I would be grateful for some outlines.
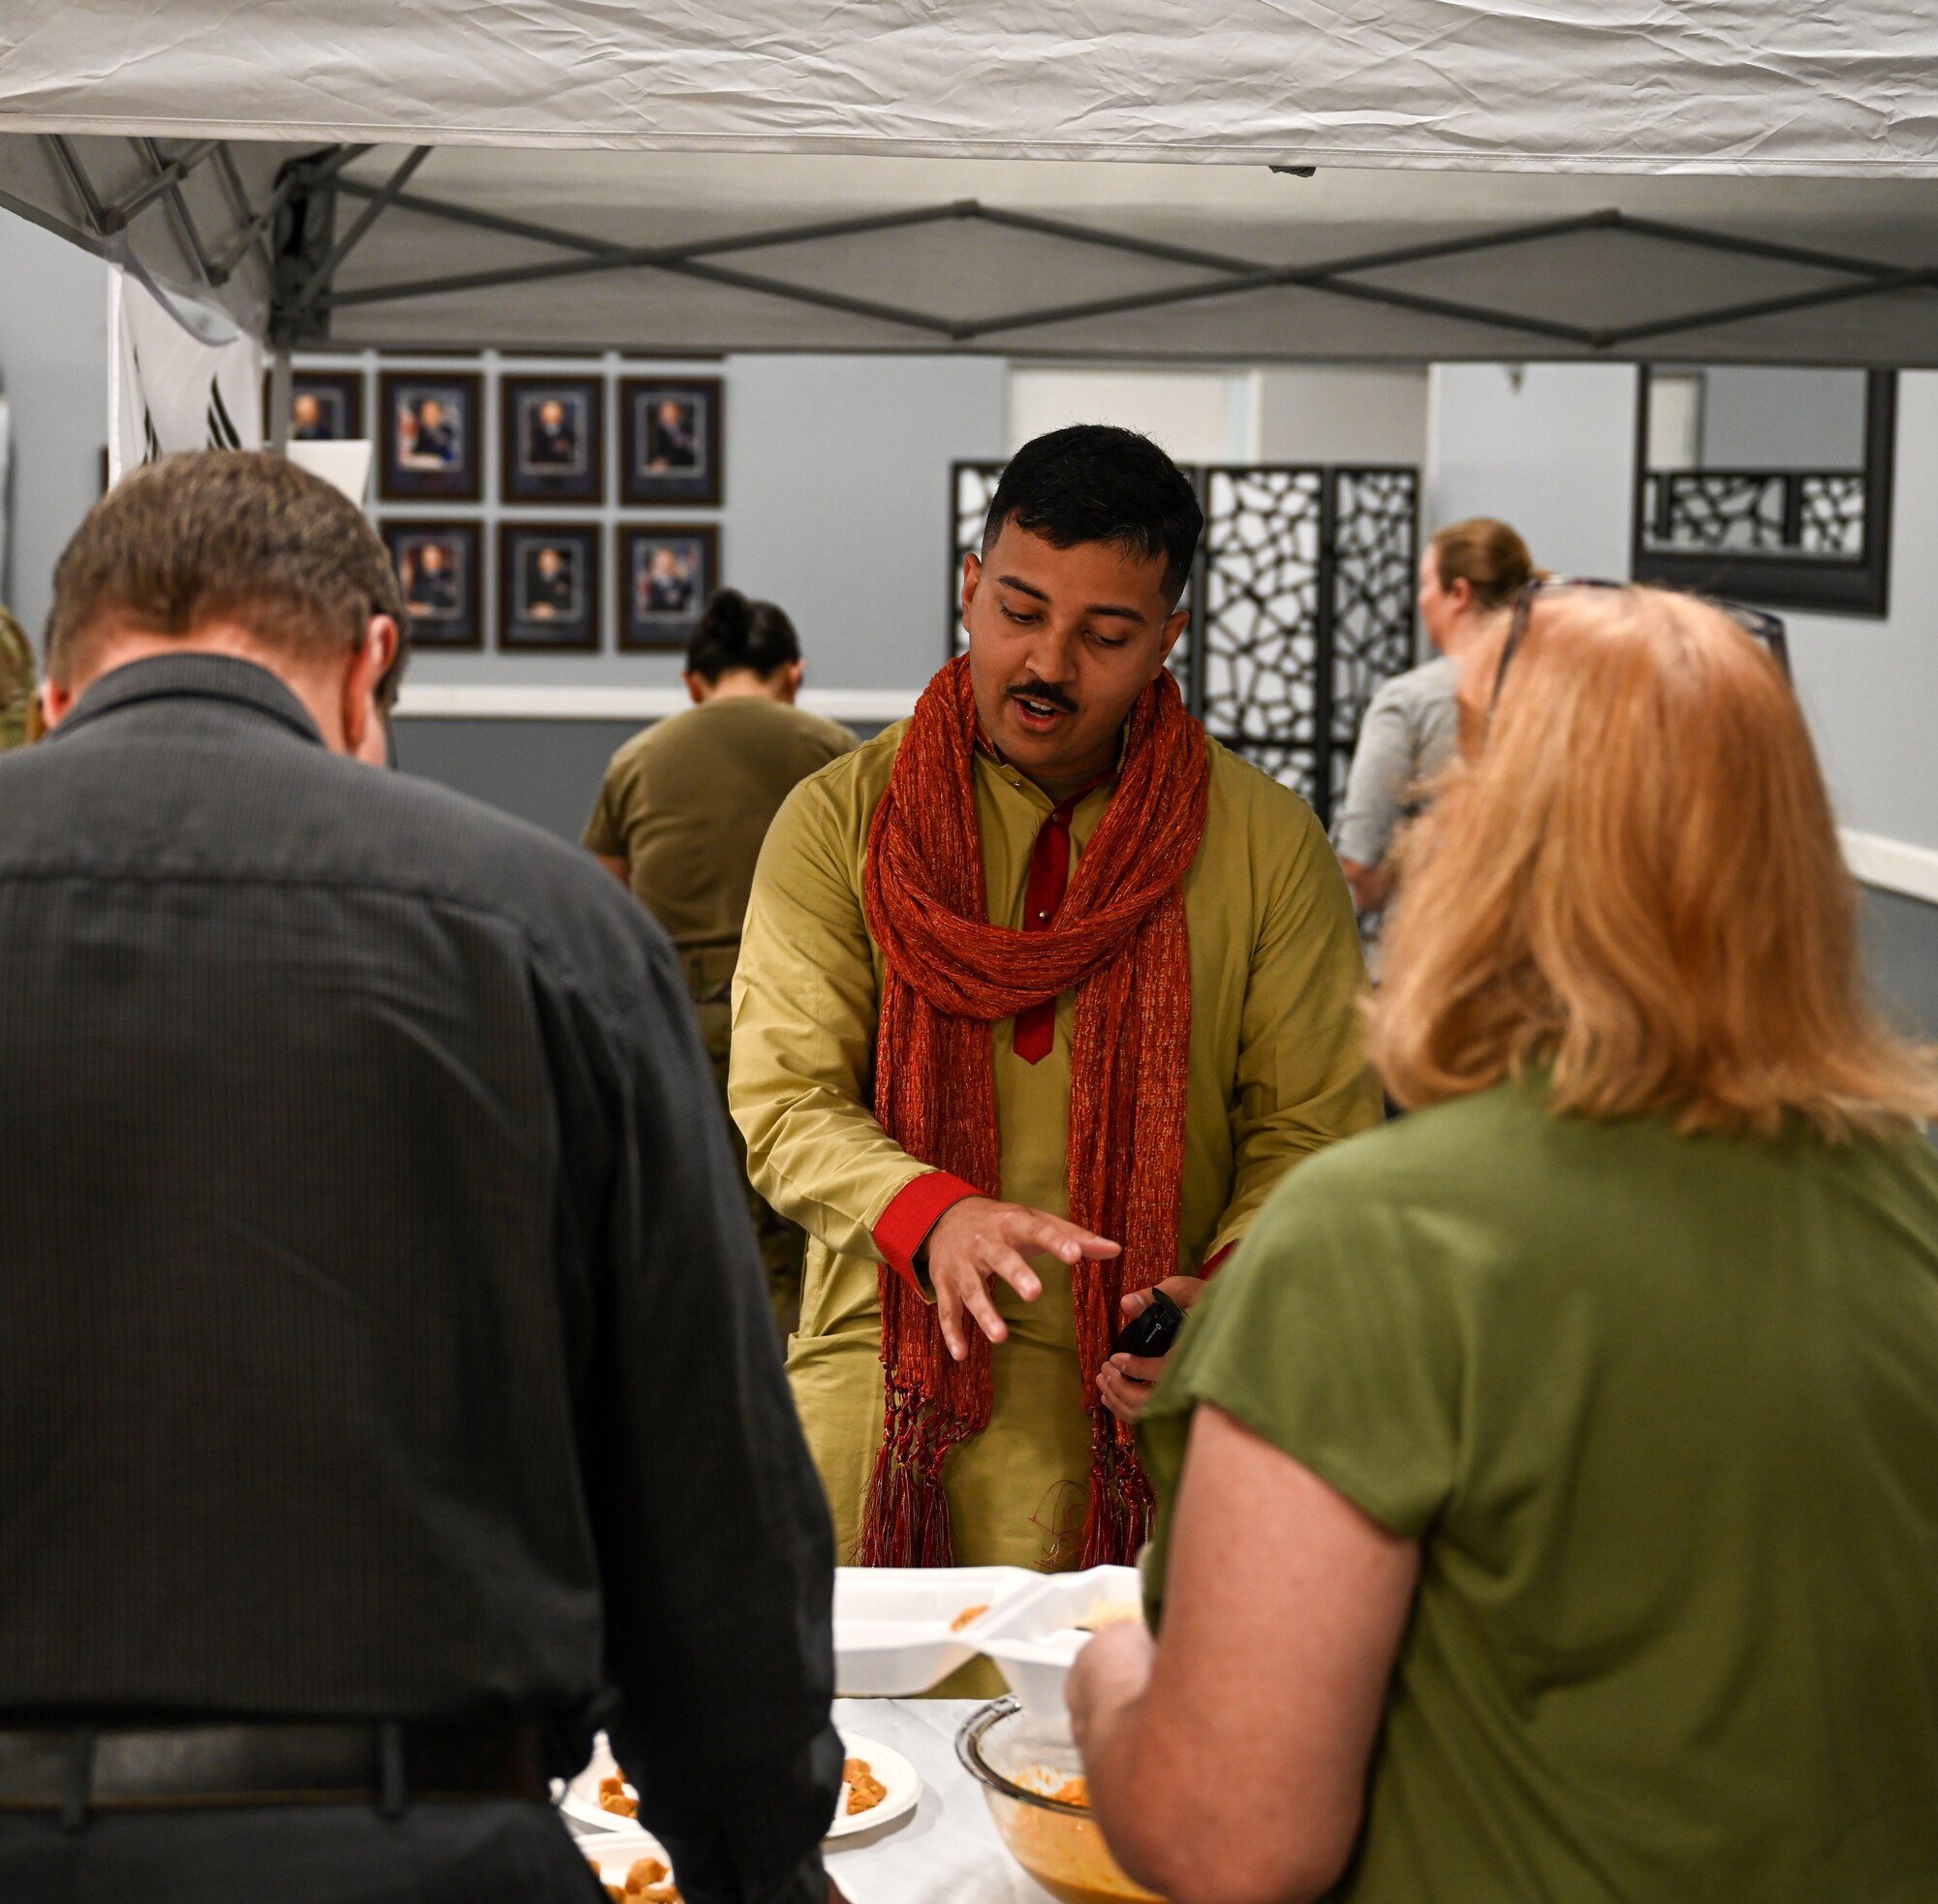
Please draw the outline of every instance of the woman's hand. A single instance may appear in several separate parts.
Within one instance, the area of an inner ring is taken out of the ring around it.
[[[1111,1730],[1147,1688],[1155,1653],[1155,1641],[1141,1622],[1125,1622],[1104,1628],[1081,1648],[1066,1683],[1066,1699],[1076,1742],[1088,1761],[1090,1735]]]
[[[1163,1372],[1169,1357],[1140,1358],[1122,1354],[1110,1357],[1100,1371],[1096,1384],[1110,1413],[1121,1420],[1135,1425],[1147,1404],[1154,1385]],[[1187,1312],[1208,1287],[1203,1277],[1173,1275],[1155,1285]],[[1126,1324],[1149,1307],[1153,1299],[1149,1289],[1125,1294],[1120,1302],[1121,1322]]]

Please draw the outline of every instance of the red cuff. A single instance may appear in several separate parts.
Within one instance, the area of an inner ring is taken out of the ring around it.
[[[885,1261],[927,1299],[913,1260],[941,1215],[962,1200],[983,1195],[975,1186],[948,1172],[935,1170],[916,1178],[893,1198],[873,1229],[872,1236]]]
[[[1200,1274],[1203,1279],[1209,1280],[1238,1246],[1239,1239],[1235,1239],[1213,1254],[1201,1268]]]

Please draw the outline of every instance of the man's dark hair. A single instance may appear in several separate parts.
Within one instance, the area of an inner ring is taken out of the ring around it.
[[[748,670],[765,678],[802,658],[798,638],[790,618],[774,604],[750,601],[736,590],[724,588],[714,593],[702,616],[688,646],[686,670],[712,683],[733,670]]]
[[[409,617],[389,553],[361,511],[331,485],[279,454],[213,450],[173,456],[134,472],[93,507],[58,561],[47,643],[48,672],[57,681],[71,681],[95,642],[116,629],[183,637],[219,620],[234,620],[266,645],[309,653],[350,650],[362,641],[372,615],[390,615],[399,628],[399,656],[386,677],[391,696],[402,673],[409,633]]]
[[[1166,453],[1145,436],[1117,426],[1078,423],[1038,437],[1018,450],[1005,468],[988,511],[982,546],[985,556],[1008,521],[1062,549],[1087,543],[1103,543],[1146,559],[1162,555],[1166,562],[1164,591],[1173,606],[1188,580],[1204,517],[1191,485]]]

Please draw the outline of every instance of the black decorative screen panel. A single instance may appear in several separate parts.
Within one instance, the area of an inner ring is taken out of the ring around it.
[[[1415,665],[1415,622],[1418,577],[1419,472],[1411,467],[1345,467],[1332,470],[1330,620],[1331,736],[1327,819],[1343,792],[1351,760],[1368,705],[1380,685]]]
[[[1251,757],[1318,805],[1320,737],[1330,728],[1321,634],[1327,476],[1320,468],[1216,468],[1206,473],[1202,700],[1195,709],[1217,739]]]
[[[1172,662],[1191,708],[1216,737],[1301,794],[1327,823],[1343,786],[1366,705],[1381,683],[1413,665],[1419,493],[1419,471],[1399,466],[1257,465],[1189,471],[1205,510],[1206,526],[1197,574],[1187,599],[1192,618]],[[960,463],[953,470],[953,538],[949,607],[950,653],[962,651],[958,585],[963,555],[976,547],[1002,465]]]
[[[1694,470],[1645,472],[1643,486],[1644,535],[1649,546],[1686,550],[1743,551],[1860,558],[1864,552],[1866,484],[1862,472]]]

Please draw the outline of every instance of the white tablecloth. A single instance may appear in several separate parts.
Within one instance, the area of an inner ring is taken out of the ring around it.
[[[920,1700],[836,1700],[833,1713],[843,1732],[872,1738],[902,1753],[922,1775],[923,1790],[914,1812],[874,1832],[836,1841],[826,1849],[827,1867],[852,1904],[1047,1904],[1050,1896],[1020,1869],[1002,1846],[980,1787],[955,1758],[954,1737],[979,1701]]]
[[[1001,1844],[980,1788],[954,1756],[954,1735],[979,1701],[914,1700],[836,1700],[833,1714],[843,1732],[877,1741],[903,1754],[920,1773],[923,1788],[915,1809],[890,1825],[833,1842],[826,1850],[827,1868],[852,1904],[1049,1904],[1049,1896],[1015,1863]],[[574,1835],[586,1835],[591,1828],[567,1819]]]

